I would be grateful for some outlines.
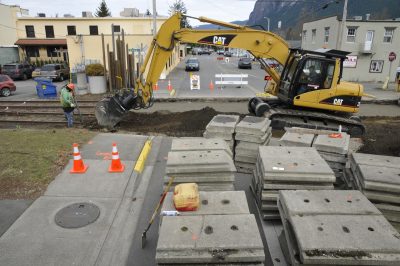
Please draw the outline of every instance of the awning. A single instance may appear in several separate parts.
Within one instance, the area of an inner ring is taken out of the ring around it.
[[[67,44],[67,43],[66,39],[18,39],[15,44],[18,45],[26,46],[35,45],[42,45],[46,46],[53,45],[61,45],[66,46]]]

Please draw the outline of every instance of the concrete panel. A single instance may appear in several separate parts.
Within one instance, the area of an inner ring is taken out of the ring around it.
[[[227,152],[231,157],[233,156],[232,152],[227,144],[223,139],[217,138],[211,138],[211,139],[196,137],[190,137],[186,138],[176,138],[172,140],[171,152],[172,151],[190,151],[219,150],[223,150]]]
[[[233,140],[233,134],[231,133],[226,133],[214,132],[206,131],[203,133],[203,137],[206,138],[219,138],[224,140],[229,141]]]
[[[313,145],[312,146],[316,148],[319,151],[334,153],[343,154],[347,154],[349,150],[350,137],[351,136],[346,133],[341,133],[342,138],[333,138],[329,136],[331,135],[318,135],[314,141]]]
[[[256,143],[244,141],[237,141],[236,147],[236,151],[238,150],[242,150],[255,151],[258,155],[258,147],[260,146],[264,146],[268,145],[268,140],[266,140],[266,142],[259,144],[261,143]]]
[[[383,167],[366,165],[360,164],[358,168],[361,174],[361,183],[364,189],[373,190],[392,192],[400,192],[400,168]]]
[[[379,192],[375,191],[363,190],[362,192],[369,200],[373,201],[389,203],[400,204],[400,198],[398,193],[391,193]]]
[[[185,212],[180,212],[180,216],[203,215],[215,215],[238,214],[250,214],[249,209],[244,191],[220,191],[216,192],[204,191],[200,191],[200,206],[197,211]],[[176,210],[173,203],[173,193],[169,192],[164,201],[161,211]]]
[[[190,175],[180,175],[176,174],[174,176],[173,174],[174,178],[173,184],[186,183],[204,183],[225,182],[233,182],[235,178],[233,173],[231,174],[223,174],[223,173],[219,175],[200,175],[202,174],[194,175],[196,174]],[[164,183],[166,184],[168,183],[170,178],[168,176],[164,177]]]
[[[241,120],[236,126],[235,132],[237,133],[244,134],[262,136],[266,133],[268,128],[270,127],[271,121],[267,118],[261,117],[247,116]]]
[[[350,156],[351,161],[356,165],[364,164],[372,166],[390,167],[395,168],[400,168],[400,157],[388,156],[376,155],[360,153],[352,153]]]
[[[90,159],[107,160],[111,159],[112,145],[113,142],[117,143],[118,150],[121,160],[132,161],[136,161],[142,149],[145,142],[148,138],[147,136],[143,136],[127,134],[102,133],[97,135],[81,148],[80,149],[83,159]]]
[[[272,135],[271,132],[270,128],[265,135],[260,136],[244,134],[240,133],[236,133],[235,138],[235,140],[244,141],[249,142],[262,144],[268,141]]]
[[[234,134],[236,125],[239,121],[239,116],[235,115],[217,115],[212,119],[206,127],[206,131],[209,132],[216,132],[227,133]]]
[[[347,156],[345,155],[338,154],[334,153],[330,153],[321,151],[319,151],[319,153],[323,159],[329,162],[334,162],[341,163],[345,164],[347,161]]]
[[[112,223],[119,204],[120,200],[114,199],[83,198],[77,197],[53,197],[43,196],[36,200],[21,216],[0,239],[0,265],[94,265],[104,241]],[[73,203],[90,201],[100,208],[100,216],[95,222],[82,228],[72,229],[67,229],[57,226],[54,221],[55,214],[62,208]]]
[[[375,265],[396,265],[400,260],[400,236],[383,216],[359,215],[320,215],[316,216],[291,216],[291,221],[301,253],[300,254],[301,259],[304,264],[343,264],[364,262],[364,264]],[[355,255],[351,256],[352,252]],[[341,256],[340,254],[346,254]]]
[[[133,162],[127,161],[122,162],[125,166],[125,171],[122,173],[109,173],[108,168],[111,163],[110,161],[96,160],[86,160],[84,161],[89,167],[86,173],[82,174],[70,174],[69,171],[72,167],[73,162],[72,159],[61,174],[56,177],[54,181],[50,184],[45,193],[46,196],[78,197],[91,197],[114,198],[118,198],[122,197],[126,186],[132,174],[134,165]]]
[[[324,184],[304,184],[306,185],[298,184],[286,184],[272,183],[274,184],[268,183],[263,183],[263,189],[270,190],[332,190],[335,188],[334,187],[331,183],[330,185]]]
[[[311,147],[314,139],[315,134],[308,134],[296,133],[286,132],[281,138],[279,141],[279,145],[282,146],[288,146],[307,147]]]
[[[224,151],[180,151],[178,152],[169,152],[167,162],[166,173],[170,174],[179,173],[190,173],[209,172],[213,172],[217,171],[222,172],[235,172],[236,170],[231,157]]]
[[[328,214],[369,215],[381,215],[381,213],[360,191],[342,190],[344,191],[337,190],[333,191],[312,191],[308,190],[286,191],[279,191],[279,199],[281,202],[287,216],[301,215]]]

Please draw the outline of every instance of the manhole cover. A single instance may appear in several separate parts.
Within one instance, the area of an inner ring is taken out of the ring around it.
[[[223,116],[218,116],[213,119],[215,121],[213,122],[222,123],[236,122],[236,119],[231,117]]]
[[[83,227],[96,221],[100,214],[100,210],[95,204],[89,203],[84,202],[82,203],[78,203],[72,204],[60,210],[55,216],[55,220],[56,224],[64,228],[78,228]]]

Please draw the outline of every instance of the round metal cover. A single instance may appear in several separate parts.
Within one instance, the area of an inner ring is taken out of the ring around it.
[[[224,116],[218,116],[213,119],[213,120],[218,123],[222,123],[235,122],[236,120],[235,118]]]
[[[56,224],[64,228],[78,228],[83,227],[96,221],[100,214],[100,209],[95,205],[91,203],[84,202],[82,203],[75,203],[67,206],[60,210],[55,216],[55,220]]]

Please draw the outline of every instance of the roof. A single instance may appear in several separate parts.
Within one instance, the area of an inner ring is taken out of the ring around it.
[[[18,39],[15,44],[18,45],[22,45],[26,46],[33,45],[67,45],[67,40],[65,39]]]
[[[362,23],[381,22],[391,23],[392,22],[396,23],[400,23],[400,19],[396,18],[390,19],[376,20],[372,19],[366,20],[364,16],[362,19],[354,19],[354,16],[350,16],[352,17],[347,17],[346,22],[358,22]],[[315,22],[326,19],[331,18],[336,18],[337,21],[342,21],[342,17],[334,15],[335,16],[326,16],[316,19],[311,20],[304,22],[304,24],[309,23]]]

